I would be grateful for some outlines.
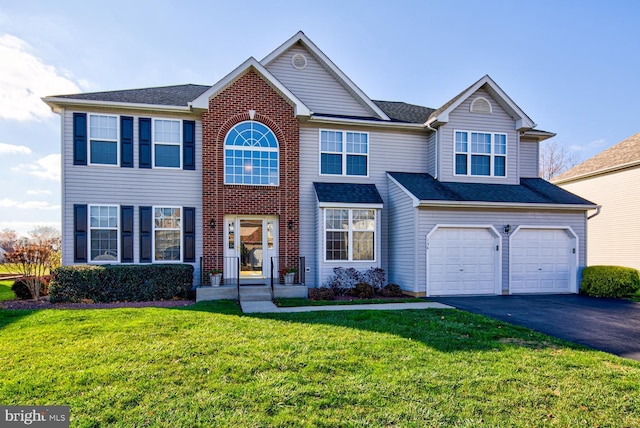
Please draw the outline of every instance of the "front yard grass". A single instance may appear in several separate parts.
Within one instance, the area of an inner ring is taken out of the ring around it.
[[[20,311],[0,310],[0,402],[4,405],[70,405],[72,426],[171,426],[175,427],[218,426],[471,426],[640,426],[640,366],[638,362],[579,347],[521,328],[457,310],[378,311],[243,315],[235,302],[206,302],[174,309],[147,308]]]
[[[13,284],[14,280],[0,280],[0,301],[11,300],[15,298],[15,296],[11,288],[12,284]]]

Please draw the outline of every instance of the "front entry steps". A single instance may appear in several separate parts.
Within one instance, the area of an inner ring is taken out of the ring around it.
[[[240,285],[240,292],[239,301],[271,301],[272,298],[271,293],[271,288],[266,285]]]

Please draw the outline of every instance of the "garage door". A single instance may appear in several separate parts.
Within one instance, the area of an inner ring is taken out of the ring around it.
[[[496,294],[496,274],[497,258],[499,253],[496,249],[497,242],[494,231],[487,228],[467,228],[443,227],[435,230],[429,237],[428,247],[427,286],[427,295]]]
[[[571,260],[575,259],[574,248],[574,239],[566,229],[532,229],[520,228],[512,235],[510,241],[510,293],[563,293],[572,292],[573,284],[572,277],[574,269]]]

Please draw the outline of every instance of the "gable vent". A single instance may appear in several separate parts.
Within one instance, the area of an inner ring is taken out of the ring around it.
[[[297,53],[292,56],[292,65],[295,69],[300,70],[302,70],[306,68],[307,64],[307,60],[305,55],[298,53]]]
[[[470,108],[470,112],[474,113],[485,114],[492,114],[492,107],[489,101],[485,98],[481,97],[476,97],[472,102]]]

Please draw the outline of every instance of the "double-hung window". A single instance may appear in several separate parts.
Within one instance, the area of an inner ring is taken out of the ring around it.
[[[89,114],[89,164],[118,165],[118,116]]]
[[[330,175],[363,176],[368,176],[368,134],[359,132],[320,130],[320,173]]]
[[[181,122],[177,120],[157,119],[153,119],[153,142],[154,166],[162,168],[182,168],[182,143]]]
[[[490,133],[466,131],[455,131],[455,175],[487,176],[506,177],[507,135],[500,133]]]
[[[153,237],[154,245],[154,261],[179,261],[182,259],[181,254],[181,207],[154,207],[154,233]]]
[[[119,261],[118,244],[119,207],[110,205],[89,205],[90,249],[90,261],[95,262],[110,262]]]
[[[352,261],[375,261],[375,242],[376,214],[374,209],[332,209],[325,209],[325,257],[327,261],[333,260]]]

